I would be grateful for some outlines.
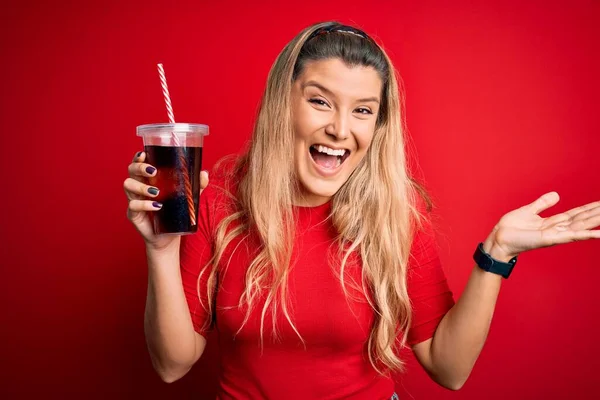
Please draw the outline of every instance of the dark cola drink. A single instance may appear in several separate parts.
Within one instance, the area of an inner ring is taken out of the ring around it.
[[[179,147],[152,145],[146,145],[145,150],[147,157],[146,162],[157,169],[156,175],[150,178],[148,183],[160,189],[159,195],[153,199],[163,204],[160,210],[152,212],[153,217],[154,233],[159,234],[171,233],[176,234],[193,233],[197,231],[198,208],[200,185],[200,174],[202,162],[202,147]]]

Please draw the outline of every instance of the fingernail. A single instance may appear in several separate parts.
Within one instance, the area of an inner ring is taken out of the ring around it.
[[[150,193],[152,195],[158,195],[159,191],[158,188],[152,187],[151,187],[147,189],[148,193]]]
[[[162,204],[158,202],[154,202],[152,203],[153,207],[158,208],[162,208]]]
[[[139,158],[141,156],[142,152],[140,151],[141,152],[137,152],[135,156],[137,158]]]
[[[150,166],[146,168],[146,172],[151,175],[152,174],[157,170],[153,167]]]

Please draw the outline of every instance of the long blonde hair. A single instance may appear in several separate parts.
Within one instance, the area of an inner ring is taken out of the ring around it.
[[[230,242],[237,237],[247,235],[251,229],[258,235],[261,245],[246,272],[244,292],[239,300],[239,307],[248,306],[241,328],[245,325],[258,298],[266,293],[266,300],[261,315],[260,331],[262,344],[265,319],[270,312],[273,329],[276,335],[276,317],[278,308],[301,340],[288,307],[287,284],[293,245],[295,216],[292,205],[299,188],[293,162],[294,136],[290,109],[292,84],[307,63],[313,60],[337,57],[351,65],[359,64],[375,67],[383,81],[382,105],[371,144],[363,159],[332,199],[330,219],[338,233],[337,242],[340,284],[348,297],[344,271],[352,254],[359,255],[362,263],[362,281],[359,285],[376,316],[367,342],[369,359],[374,369],[382,374],[403,370],[404,364],[399,356],[400,349],[406,345],[407,333],[411,323],[411,307],[407,289],[407,268],[410,249],[415,230],[422,226],[425,215],[420,214],[416,206],[417,196],[422,196],[429,210],[431,202],[426,192],[408,173],[402,115],[403,103],[395,70],[385,51],[371,39],[343,33],[332,33],[311,38],[311,34],[322,27],[334,26],[335,22],[324,22],[307,27],[286,45],[271,68],[248,150],[238,159],[231,177],[238,178],[236,195],[229,193],[237,206],[217,227],[213,256],[208,264],[201,271],[201,275],[208,273],[208,304],[202,304],[212,316],[219,273],[217,266]],[[239,223],[230,230],[234,221]]]

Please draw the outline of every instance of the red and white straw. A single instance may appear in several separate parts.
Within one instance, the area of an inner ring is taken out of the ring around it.
[[[174,124],[175,122],[174,114],[167,83],[166,77],[162,63],[160,63],[157,65],[163,93],[165,103],[169,120],[169,122]]]
[[[192,188],[189,176],[187,162],[180,142],[175,132],[173,130],[172,135],[174,144],[176,147],[178,152],[183,174],[186,196],[191,224],[192,226],[196,226],[195,210],[192,193]],[[165,103],[170,124],[175,124],[174,114],[169,92],[166,77],[162,63],[157,64],[157,65]]]

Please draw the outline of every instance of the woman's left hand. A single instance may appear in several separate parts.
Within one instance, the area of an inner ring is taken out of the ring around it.
[[[559,197],[558,192],[550,192],[545,194],[532,203],[505,214],[494,228],[494,230],[488,239],[492,240],[493,246],[497,248],[509,259],[525,251],[566,243],[591,239],[600,239],[600,230],[592,230],[600,225],[600,201],[593,202],[547,218],[542,218],[538,214],[558,203]]]

